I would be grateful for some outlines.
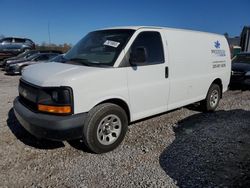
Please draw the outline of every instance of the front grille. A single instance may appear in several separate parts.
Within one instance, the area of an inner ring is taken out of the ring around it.
[[[39,89],[34,86],[22,80],[20,80],[19,87],[19,99],[21,103],[31,110],[36,111],[37,111],[37,98]]]
[[[21,103],[28,108],[33,111],[37,111],[37,104],[31,101],[30,101],[22,96],[20,95],[19,94],[19,99],[20,103]]]

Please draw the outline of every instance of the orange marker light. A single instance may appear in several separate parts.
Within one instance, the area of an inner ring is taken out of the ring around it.
[[[38,110],[43,112],[56,113],[62,114],[71,113],[71,107],[69,106],[55,106],[43,105],[39,104],[38,106]]]

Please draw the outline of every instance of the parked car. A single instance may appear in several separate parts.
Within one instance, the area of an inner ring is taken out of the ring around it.
[[[9,74],[20,74],[23,68],[29,65],[30,65],[34,64],[48,61],[48,60],[57,56],[58,56],[58,53],[37,53],[24,60],[21,59],[21,60],[10,63],[7,64],[5,68],[6,73]]]
[[[0,65],[1,67],[5,67],[6,66],[6,62],[7,63],[13,62],[20,59],[25,59],[36,53],[38,53],[38,51],[36,50],[29,50],[31,51],[26,51],[14,57],[7,58],[1,61],[0,60]]]
[[[229,46],[226,38],[222,35],[194,31],[157,27],[123,27],[99,30],[90,33],[76,44],[64,57],[68,61],[64,63],[42,63],[25,68],[19,83],[19,96],[14,101],[14,111],[18,120],[24,128],[37,137],[58,140],[83,139],[84,144],[93,152],[100,153],[111,151],[122,142],[127,130],[128,123],[171,110],[194,103],[200,102],[203,111],[215,111],[223,94],[227,89],[229,84],[231,72],[231,62]]]
[[[233,87],[245,88],[250,86],[250,53],[246,53],[240,53],[235,56],[232,61],[232,73],[231,77],[230,86]]]
[[[62,52],[58,50],[29,50],[31,51],[27,51],[22,53],[15,57],[8,58],[0,62],[0,66],[3,67],[7,66],[5,65],[11,63],[18,61],[22,60],[20,61],[22,61],[35,54],[40,53],[53,53],[62,54]]]
[[[48,63],[59,62],[63,63],[67,60],[64,58],[64,54],[59,54],[61,55],[56,55],[56,56],[51,58],[47,61],[42,61],[43,64],[44,63]],[[25,67],[28,67],[26,66],[22,68],[20,72],[22,75],[22,71],[23,71]],[[39,62],[34,62],[30,64],[42,63],[41,62],[37,61]]]
[[[32,40],[25,38],[7,37],[6,38],[0,39],[0,57],[1,59],[13,56],[15,56],[25,51],[35,49],[35,44]]]

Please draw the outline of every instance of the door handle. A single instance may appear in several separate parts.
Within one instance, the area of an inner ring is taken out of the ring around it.
[[[169,71],[168,67],[165,67],[165,78],[168,78],[169,76]]]

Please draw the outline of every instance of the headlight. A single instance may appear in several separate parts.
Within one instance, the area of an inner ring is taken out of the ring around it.
[[[5,67],[9,68],[13,70],[15,70],[19,69],[19,66],[16,64],[9,64],[11,65]]]
[[[245,73],[245,76],[250,76],[250,71],[249,71]]]
[[[56,88],[47,88],[40,90],[39,89],[38,100],[38,110],[42,112],[52,113],[61,114],[72,114],[73,112],[73,93],[71,88],[67,87],[60,87]]]
[[[18,67],[20,65],[18,64],[11,64],[8,66],[13,67]]]

